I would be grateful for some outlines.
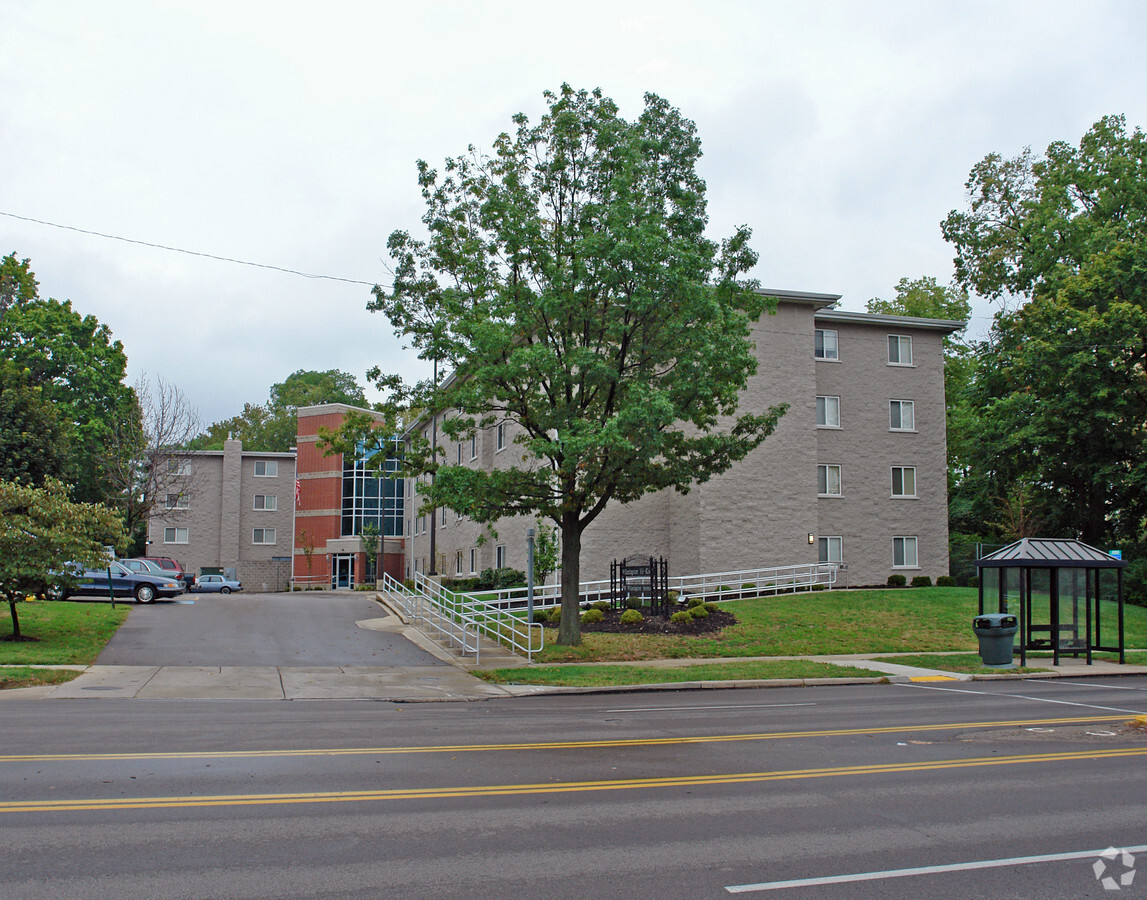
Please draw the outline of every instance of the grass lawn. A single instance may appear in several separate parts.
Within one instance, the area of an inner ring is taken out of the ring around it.
[[[26,667],[0,667],[0,690],[27,687],[50,684],[61,684],[72,680],[82,673],[74,670],[35,669]]]
[[[514,668],[474,673],[492,683],[561,686],[597,686],[670,683],[679,682],[846,677],[886,677],[882,673],[855,667],[800,660],[747,660],[740,662],[675,666],[603,665],[562,665],[546,667]]]
[[[106,602],[27,602],[18,604],[17,611],[22,635],[36,640],[11,641],[12,627],[11,616],[7,602],[0,605],[0,665],[91,664],[129,614],[128,606],[119,604],[115,610]]]

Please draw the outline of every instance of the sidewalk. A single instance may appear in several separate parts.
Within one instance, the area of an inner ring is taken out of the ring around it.
[[[882,677],[862,677],[672,682],[608,687],[556,687],[532,685],[494,685],[471,674],[474,669],[516,664],[503,655],[481,666],[463,662],[438,648],[435,654],[452,665],[372,667],[140,667],[90,666],[76,679],[65,684],[5,691],[0,696],[19,699],[254,700],[366,700],[400,702],[452,702],[547,694],[594,693],[665,690],[727,689],[750,687],[832,685],[873,683],[885,680],[894,683],[1076,677],[1102,677],[1147,674],[1147,667],[1097,661],[1088,667],[1083,660],[1064,659],[1057,668],[1048,664],[1042,672],[1017,674],[1004,669],[997,673],[973,675],[872,660],[876,656],[889,657],[895,654],[783,657],[865,668],[884,673]],[[694,665],[731,662],[728,658],[641,661],[638,665],[653,668],[687,668]],[[618,663],[595,663],[587,665],[614,665]]]

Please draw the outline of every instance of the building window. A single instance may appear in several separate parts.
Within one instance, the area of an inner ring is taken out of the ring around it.
[[[918,568],[917,549],[917,537],[893,537],[893,568]]]
[[[842,538],[838,536],[831,537],[822,537],[818,538],[818,562],[823,563],[842,563]]]
[[[463,445],[460,441],[457,445],[457,464],[461,465],[463,461]]]
[[[254,463],[254,475],[257,477],[277,477],[277,461],[273,460],[256,460]]]
[[[506,547],[503,545],[498,545],[495,549],[495,569],[501,569],[506,567]]]
[[[838,335],[836,330],[815,329],[815,347],[814,354],[817,359],[834,360],[838,360]]]
[[[189,474],[189,465],[185,460],[168,458],[167,463],[167,472],[169,475],[184,476]]]
[[[447,523],[448,507],[442,507],[441,512],[441,523],[444,527]]]
[[[506,448],[505,423],[497,424],[496,431],[496,450],[501,451]]]
[[[183,510],[189,508],[189,502],[187,496],[182,493],[167,493],[165,499],[165,507],[169,510]]]
[[[463,559],[464,555],[462,550],[457,550],[455,558],[455,570],[456,574],[461,575],[463,572]]]
[[[911,336],[903,335],[888,335],[888,364],[912,366],[912,341]]]
[[[277,495],[254,494],[254,510],[273,511],[277,510]]]
[[[840,428],[840,398],[831,396],[817,396],[816,401],[816,411],[817,419],[816,423],[818,427],[825,427]]]
[[[818,495],[823,496],[841,496],[841,465],[818,465]]]
[[[272,545],[276,543],[276,528],[255,528],[253,531],[253,544],[265,544]]]
[[[470,460],[475,460],[477,457],[477,439],[476,435],[471,435],[469,443],[470,445]]]
[[[916,472],[915,467],[891,467],[892,497],[916,497]]]
[[[469,553],[470,573],[472,574],[478,572],[477,565],[478,565],[477,548],[470,548]]]
[[[402,444],[397,439],[384,448],[374,446],[369,452],[364,445],[354,454],[343,454],[341,536],[361,535],[365,526],[373,526],[383,537],[397,537],[403,534],[406,504],[405,497],[410,489],[399,476],[402,458]],[[424,520],[416,526],[416,532],[426,529]]]
[[[914,401],[908,400],[890,400],[890,430],[899,430],[910,431],[915,430],[914,413]]]
[[[189,529],[186,527],[165,527],[164,532],[164,544],[185,544],[189,543]]]

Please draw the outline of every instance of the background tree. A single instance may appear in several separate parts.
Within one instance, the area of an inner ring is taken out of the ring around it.
[[[48,476],[70,481],[73,462],[68,449],[72,446],[70,423],[61,417],[57,408],[43,397],[43,388],[31,383],[30,374],[7,360],[0,360],[0,481],[18,481],[39,487]]]
[[[127,532],[133,544],[133,552],[142,552],[148,519],[157,503],[166,503],[167,494],[178,494],[190,501],[198,487],[194,474],[177,474],[165,464],[167,451],[186,448],[201,428],[198,413],[178,387],[158,376],[153,379],[142,373],[134,387],[136,407],[132,415],[123,417],[113,424],[103,450],[101,461],[109,487],[113,492],[108,501],[121,511]]]
[[[1147,509],[1147,370],[1147,154],[1147,142],[1139,129],[1127,133],[1123,117],[1109,116],[1096,123],[1076,147],[1057,141],[1039,158],[1028,150],[1010,161],[992,153],[973,169],[968,182],[970,209],[951,212],[942,225],[945,237],[955,245],[959,283],[991,298],[1018,297],[1026,304],[997,313],[989,340],[978,354],[970,383],[980,411],[973,465],[987,497],[1007,498],[1023,487],[1047,527],[1099,544],[1107,540],[1138,541]]]
[[[487,471],[441,464],[417,435],[405,460],[409,470],[435,473],[433,485],[421,485],[429,508],[446,506],[483,524],[508,515],[536,514],[555,522],[561,533],[562,614],[559,643],[580,643],[578,596],[582,534],[610,502],[628,502],[665,487],[684,491],[742,459],[772,433],[784,407],[737,414],[738,395],[757,366],[748,336],[750,325],[773,304],[741,278],[757,262],[744,226],[720,246],[706,238],[705,184],[695,171],[701,148],[694,124],[656,95],[646,94],[644,112],[632,123],[623,119],[611,99],[564,85],[558,94],[546,93],[548,109],[536,126],[517,114],[515,135],[501,134],[490,157],[474,151],[446,162],[444,175],[418,162],[428,241],[397,230],[387,244],[396,263],[393,290],[376,287],[370,309],[382,311],[426,360],[437,360],[455,372],[439,389],[430,382],[404,387],[394,376],[377,379],[395,402],[416,405],[433,417],[450,410],[442,428],[452,441],[499,422],[512,422],[523,461],[517,467]]]
[[[550,575],[556,572],[560,549],[559,542],[555,530],[542,521],[536,521],[535,527],[534,570],[536,582],[544,585]]]
[[[104,545],[122,546],[124,536],[121,523],[114,511],[97,504],[76,503],[69,500],[67,487],[49,477],[41,487],[6,481],[0,482],[0,593],[9,604],[13,626],[12,640],[30,639],[21,634],[16,605],[30,595],[45,596],[54,583],[64,577],[69,563],[95,567],[108,561]]]
[[[297,408],[325,403],[342,403],[363,408],[369,405],[362,387],[354,376],[336,369],[321,372],[300,369],[288,376],[283,382],[272,385],[268,402],[262,405],[246,403],[239,415],[209,425],[190,445],[195,449],[221,449],[229,434],[242,441],[245,449],[269,452],[286,452],[295,444],[297,432]]]

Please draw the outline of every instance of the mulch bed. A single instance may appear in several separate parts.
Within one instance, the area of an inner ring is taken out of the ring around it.
[[[581,624],[581,633],[601,632],[645,634],[692,635],[711,634],[736,623],[736,618],[732,613],[722,610],[710,613],[707,617],[693,620],[687,624],[671,623],[667,617],[646,615],[642,623],[634,625],[624,625],[619,621],[623,611],[604,611],[604,619],[597,623]]]

